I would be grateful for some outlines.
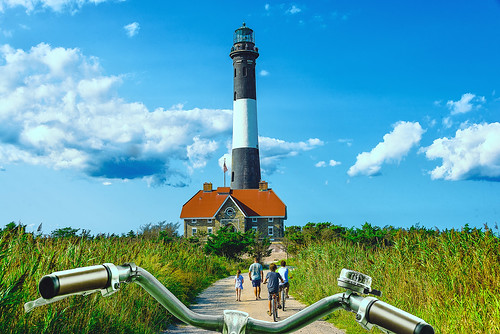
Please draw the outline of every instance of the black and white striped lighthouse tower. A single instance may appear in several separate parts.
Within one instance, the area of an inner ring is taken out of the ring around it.
[[[235,30],[233,38],[233,46],[229,55],[233,59],[234,77],[233,125],[232,163],[231,184],[231,189],[258,189],[261,176],[260,169],[258,138],[257,113],[256,102],[256,79],[255,72],[256,60],[259,55],[257,46],[255,47],[253,30],[249,28],[243,23],[242,27]]]

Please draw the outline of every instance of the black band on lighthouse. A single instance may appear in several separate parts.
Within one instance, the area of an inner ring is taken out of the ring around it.
[[[258,189],[260,180],[260,169],[259,150],[255,148],[236,148],[232,150],[232,162],[231,189]]]

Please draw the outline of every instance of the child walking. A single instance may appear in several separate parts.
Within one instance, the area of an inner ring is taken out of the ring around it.
[[[241,274],[241,270],[238,269],[237,271],[237,275],[235,277],[235,281],[236,297],[236,301],[241,301],[241,294],[242,292],[244,279],[242,275]]]

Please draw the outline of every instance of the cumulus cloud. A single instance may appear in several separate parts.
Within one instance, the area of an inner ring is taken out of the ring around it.
[[[485,101],[485,97],[481,96],[477,96],[474,94],[468,93],[464,93],[459,101],[455,101],[449,100],[446,104],[450,110],[452,115],[468,113],[474,109],[479,109]]]
[[[191,163],[192,168],[201,168],[206,166],[207,159],[209,158],[211,154],[216,151],[218,147],[218,143],[214,140],[205,139],[201,139],[198,135],[193,138],[193,144],[187,146],[187,156]]]
[[[139,31],[140,27],[139,23],[135,22],[133,22],[123,27],[129,37],[133,37],[137,35]]]
[[[430,172],[432,179],[459,180],[479,180],[500,181],[500,123],[496,122],[494,123],[473,124],[465,128],[456,131],[455,137],[451,138],[441,138],[434,140],[433,144],[420,150],[429,160],[442,159],[442,165],[437,167]]]
[[[320,146],[324,145],[324,142],[316,138],[306,140],[308,141],[290,142],[280,139],[265,137],[259,137],[259,152],[262,172],[269,176],[278,171],[281,163],[288,158],[298,156],[300,153],[308,151]],[[232,149],[229,144],[228,148],[228,152],[218,159],[218,163],[222,171],[225,158],[227,170],[231,170],[232,156]]]
[[[288,142],[280,139],[265,137],[259,137],[259,150],[262,173],[269,175],[271,175],[279,170],[279,167],[282,161],[288,158],[296,156],[303,152],[311,150],[324,144],[323,141],[316,138],[305,141],[297,142]],[[228,170],[231,170],[232,157],[231,153],[232,149],[228,146],[228,152],[219,158],[218,162],[221,169],[223,169],[224,158],[225,159]]]
[[[315,164],[315,167],[321,168],[319,167],[325,167],[329,166],[334,167],[341,164],[342,163],[334,160],[330,160],[328,163],[325,161],[319,161],[319,162]]]
[[[270,175],[278,170],[280,164],[284,159],[298,155],[302,152],[308,151],[323,145],[325,143],[317,138],[311,138],[306,141],[294,142],[288,142],[280,139],[265,137],[259,137],[259,149],[261,160],[261,166],[264,173]]]
[[[232,111],[219,109],[198,109],[184,110],[181,105],[168,109],[158,108],[151,111],[141,102],[128,102],[119,97],[116,91],[122,80],[121,76],[104,76],[97,58],[84,56],[79,49],[54,48],[49,45],[42,43],[26,51],[5,45],[0,47],[0,161],[7,163],[23,163],[43,165],[56,169],[76,169],[92,177],[107,179],[131,179],[142,178],[153,184],[163,183],[178,186],[186,185],[189,179],[187,171],[202,168],[218,147],[218,140],[227,140],[232,127]]]
[[[74,13],[84,6],[84,5],[93,4],[95,5],[109,1],[117,1],[115,0],[0,0],[0,12],[3,12],[5,9],[15,7],[24,7],[28,14],[34,11],[48,8],[56,12],[60,12],[67,11]]]
[[[406,155],[412,147],[418,144],[424,131],[418,122],[408,122],[400,121],[394,125],[394,130],[383,137],[383,141],[369,152],[363,152],[357,156],[356,162],[347,172],[349,176],[363,175],[370,176],[379,175],[382,164],[395,161],[398,162]]]

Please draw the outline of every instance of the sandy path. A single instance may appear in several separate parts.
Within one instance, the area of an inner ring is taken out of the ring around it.
[[[264,284],[261,295],[262,299],[256,301],[251,283],[248,279],[248,273],[244,273],[243,276],[245,280],[242,295],[242,302],[235,301],[234,280],[234,276],[220,280],[205,290],[197,299],[194,304],[190,307],[193,311],[204,314],[222,314],[223,310],[228,309],[238,310],[246,312],[253,318],[269,321],[272,321],[271,317],[267,315],[268,306],[267,295],[267,288]],[[336,328],[331,324],[325,321],[319,320],[295,332],[298,333],[340,334],[345,332]],[[287,300],[286,311],[279,313],[281,321],[282,320],[306,307],[291,296]],[[214,332],[199,329],[191,326],[182,324],[173,326],[164,333],[212,333]],[[293,284],[291,290],[293,293]]]

